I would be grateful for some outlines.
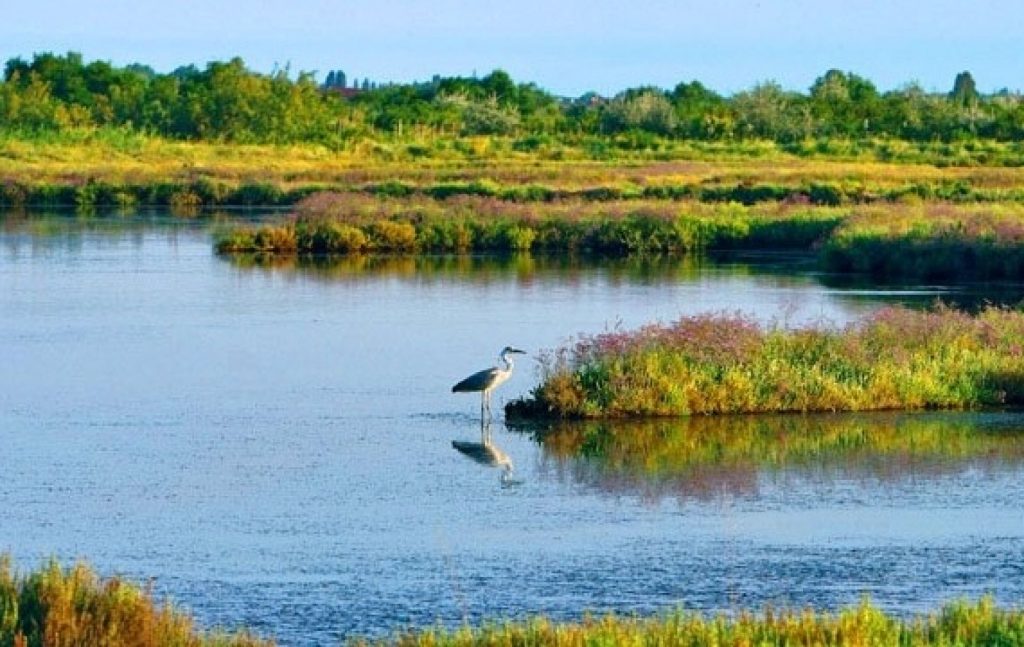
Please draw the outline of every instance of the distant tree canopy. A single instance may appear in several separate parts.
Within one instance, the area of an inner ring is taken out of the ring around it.
[[[119,67],[103,61],[85,62],[79,53],[64,54],[38,53],[29,61],[17,57],[7,61],[0,86],[0,131],[19,133],[60,132],[75,129],[113,126],[175,139],[273,143],[311,142],[336,143],[364,134],[425,132],[447,135],[570,136],[605,136],[634,133],[670,138],[713,140],[761,138],[784,142],[823,137],[885,137],[916,141],[948,141],[979,138],[1013,141],[1024,140],[1024,98],[1007,90],[991,95],[979,94],[973,76],[965,70],[956,76],[950,93],[931,93],[912,83],[891,92],[880,92],[869,80],[849,72],[828,69],[805,93],[788,91],[770,81],[728,97],[715,93],[697,81],[679,83],[670,91],[648,86],[632,88],[608,99],[592,93],[573,99],[555,96],[530,83],[518,83],[500,69],[480,78],[436,76],[428,82],[378,85],[365,78],[348,80],[343,70],[330,70],[322,86],[309,73],[290,74],[288,68],[265,75],[248,69],[240,58],[209,63],[202,69],[190,64],[163,75],[140,63]]]

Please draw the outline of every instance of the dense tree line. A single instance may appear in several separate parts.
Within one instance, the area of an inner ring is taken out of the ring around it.
[[[480,78],[438,77],[425,83],[379,85],[346,94],[336,90],[345,86],[343,73],[334,72],[322,87],[309,72],[292,76],[287,68],[266,75],[249,70],[241,59],[183,67],[165,75],[139,64],[117,67],[102,61],[84,62],[80,54],[44,54],[8,60],[0,87],[0,131],[23,133],[63,132],[71,129],[113,126],[176,139],[280,143],[303,142],[336,143],[365,134],[511,135],[526,139],[557,136],[617,135],[623,133],[702,140],[763,139],[787,142],[826,137],[859,138],[887,137],[915,141],[948,141],[981,138],[1009,141],[1024,140],[1024,97],[1007,91],[982,96],[969,72],[958,74],[949,93],[928,92],[916,84],[881,93],[867,78],[831,69],[815,81],[806,93],[788,91],[770,81],[730,96],[722,96],[696,81],[681,83],[669,91],[654,87],[635,87],[608,99],[591,93],[575,99],[559,98],[530,83],[517,83],[500,69]]]

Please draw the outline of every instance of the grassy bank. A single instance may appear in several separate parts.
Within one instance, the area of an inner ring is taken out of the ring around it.
[[[633,332],[614,332],[582,337],[576,344],[554,351],[542,359],[542,379],[529,398],[507,405],[511,416],[580,418],[666,416],[700,414],[960,408],[1023,403],[1024,395],[1024,313],[992,308],[973,316],[946,309],[924,312],[890,307],[845,328],[765,329],[740,315],[706,315],[684,318],[670,325],[651,325]]]
[[[734,616],[711,616],[682,610],[651,617],[605,615],[601,617],[586,616],[581,622],[557,623],[539,616],[522,622],[485,623],[477,627],[411,629],[381,640],[350,639],[350,645],[612,645],[635,644],[683,645],[740,645],[765,644],[816,645],[1024,645],[1024,612],[996,607],[991,597],[974,602],[961,601],[947,605],[935,613],[906,620],[885,613],[867,600],[835,613],[768,609],[760,613],[741,612]],[[110,647],[155,647],[252,646],[273,644],[245,634],[207,633],[197,631],[188,617],[167,606],[158,606],[146,591],[117,579],[102,580],[83,564],[64,569],[54,561],[24,576],[14,573],[9,556],[0,556],[0,647],[54,647],[68,645],[104,645]]]
[[[884,205],[824,206],[798,201],[773,201],[750,204],[648,199],[595,201],[583,199],[530,202],[511,201],[481,195],[434,198],[414,194],[384,197],[357,193],[322,192],[300,201],[289,220],[257,227],[241,225],[221,230],[215,245],[221,253],[318,254],[356,254],[376,252],[591,252],[610,255],[681,253],[717,249],[817,250],[821,269],[832,272],[860,272],[883,278],[943,279],[955,278],[1024,279],[1024,205],[1005,203],[914,202]]]
[[[616,138],[572,141],[550,146],[522,147],[511,137],[432,138],[424,141],[388,138],[354,139],[339,149],[311,144],[283,146],[173,141],[120,130],[99,130],[31,138],[0,134],[0,204],[105,206],[121,204],[288,205],[319,189],[364,192],[373,195],[421,195],[434,198],[473,194],[515,201],[658,199],[752,202],[798,198],[821,204],[855,204],[911,198],[958,201],[1024,201],[1024,164],[996,165],[992,156],[1021,154],[1017,144],[939,145],[834,140],[787,146],[759,141],[712,143],[677,141],[641,151],[618,145]]]
[[[102,579],[82,563],[63,569],[55,560],[32,572],[20,574],[15,571],[9,556],[0,554],[0,647],[101,646],[164,647],[171,645],[186,647],[253,647],[273,644],[244,633],[206,632],[198,630],[189,616],[167,604],[157,604],[150,592],[118,578]]]
[[[939,612],[909,620],[903,620],[887,614],[867,601],[834,613],[768,609],[761,613],[742,612],[734,617],[718,616],[710,617],[697,613],[679,611],[652,618],[616,616],[591,617],[577,623],[556,623],[541,617],[516,623],[487,624],[481,627],[455,630],[435,629],[408,632],[381,641],[355,641],[357,645],[437,646],[508,645],[576,646],[583,645],[707,645],[730,646],[769,645],[847,645],[851,646],[954,645],[1024,645],[1024,612],[997,608],[989,598],[976,603],[962,602],[946,605]]]
[[[753,206],[665,201],[626,201],[592,202],[578,200],[536,204],[511,202],[476,195],[439,200],[420,197],[376,198],[360,194],[320,193],[298,204],[293,218],[281,224],[258,227],[239,226],[223,231],[216,239],[217,251],[326,254],[374,252],[577,251],[616,254],[678,252],[731,247],[807,248],[838,225],[844,214],[839,209],[768,203]]]
[[[831,271],[869,273],[877,277],[909,277],[919,279],[945,279],[971,277],[994,279],[1024,279],[1024,208],[1016,204],[983,205],[917,204],[885,207],[860,207],[825,239],[821,252],[822,267]]]

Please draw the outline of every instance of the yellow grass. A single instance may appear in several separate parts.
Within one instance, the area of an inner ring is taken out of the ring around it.
[[[0,180],[57,183],[77,177],[116,183],[193,180],[203,178],[232,182],[270,182],[286,188],[307,184],[350,185],[401,179],[415,183],[486,178],[505,184],[539,183],[559,189],[610,184],[644,186],[763,184],[797,185],[811,183],[834,183],[847,189],[884,190],[909,185],[962,183],[978,189],[1010,189],[1024,185],[1024,167],[938,167],[925,164],[896,164],[883,162],[799,157],[777,151],[766,157],[747,157],[682,149],[669,161],[622,156],[611,161],[593,161],[577,154],[554,160],[543,155],[513,151],[505,145],[475,155],[445,149],[434,157],[413,159],[406,154],[404,145],[373,142],[354,142],[344,150],[335,151],[319,145],[276,146],[174,141],[135,135],[117,141],[107,137],[84,135],[72,138],[39,140],[0,139]]]

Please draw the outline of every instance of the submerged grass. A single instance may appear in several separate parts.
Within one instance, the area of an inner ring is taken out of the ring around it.
[[[541,645],[554,647],[592,645],[736,646],[765,645],[823,645],[896,647],[906,645],[1024,645],[1024,611],[997,608],[992,599],[986,597],[977,602],[962,601],[946,605],[939,612],[906,620],[887,614],[867,600],[834,613],[769,608],[760,613],[742,612],[734,616],[707,616],[696,612],[676,611],[653,617],[611,615],[586,617],[581,622],[559,623],[540,617],[519,622],[491,623],[475,628],[450,629],[436,628],[407,632],[379,641],[354,641],[355,645],[445,647],[488,645]]]
[[[742,315],[702,315],[684,318],[670,325],[650,325],[634,332],[612,332],[585,337],[542,358],[542,380],[530,397],[507,405],[511,416],[578,418],[667,416],[702,414],[962,408],[1024,403],[1024,313],[991,307],[974,316],[941,307],[927,313],[893,306],[844,328],[765,329]]]
[[[101,579],[91,568],[81,563],[65,569],[54,560],[23,576],[15,571],[9,555],[0,554],[0,647],[56,647],[60,646],[133,647],[254,647],[273,644],[246,633],[204,632],[196,629],[190,617],[167,604],[158,604],[149,591],[117,578]]]

